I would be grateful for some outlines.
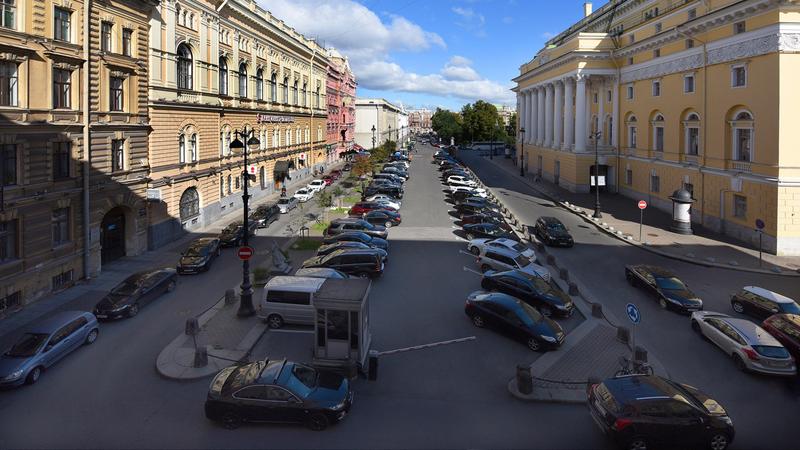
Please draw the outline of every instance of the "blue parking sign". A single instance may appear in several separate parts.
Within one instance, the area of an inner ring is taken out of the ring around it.
[[[641,317],[640,312],[636,306],[629,302],[626,306],[626,312],[628,317],[632,323],[637,324],[640,322]]]

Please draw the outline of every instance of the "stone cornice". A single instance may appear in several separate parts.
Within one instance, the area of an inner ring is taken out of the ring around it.
[[[608,60],[611,56],[609,51],[577,51],[564,54],[554,60],[549,61],[538,67],[529,71],[528,72],[513,79],[514,82],[519,83],[548,71],[564,65],[570,63],[580,60]]]

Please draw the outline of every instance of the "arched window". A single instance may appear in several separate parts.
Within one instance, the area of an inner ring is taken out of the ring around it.
[[[665,119],[660,113],[656,113],[654,116],[651,124],[652,128],[652,147],[654,151],[660,152],[664,152],[664,125]]]
[[[197,136],[196,132],[191,135],[190,142],[190,149],[189,147],[191,160],[193,162],[197,162],[198,160],[198,153]]]
[[[185,134],[181,133],[179,136],[179,163],[184,164],[186,161],[186,139]]]
[[[298,91],[299,81],[295,80],[293,88],[293,104],[297,106],[298,105],[299,105]]]
[[[178,89],[193,89],[192,70],[193,66],[192,55],[190,49],[186,44],[183,43],[179,45],[177,52],[177,77]]]
[[[272,102],[277,102],[277,76],[274,72],[271,77],[270,84],[270,98]]]
[[[285,104],[289,104],[289,80],[288,76],[283,78],[283,103]]]
[[[238,77],[239,83],[239,96],[243,98],[247,98],[247,85],[248,79],[247,66],[245,63],[241,63],[239,67],[239,73]]]
[[[699,134],[700,130],[700,119],[697,113],[692,112],[687,114],[683,123],[684,129],[684,151],[686,155],[695,156],[699,154],[700,138]]]
[[[183,193],[180,199],[180,215],[181,221],[185,221],[195,217],[199,216],[200,212],[199,205],[199,195],[197,191],[194,187],[190,187]]]
[[[228,95],[228,72],[227,63],[224,57],[220,57],[219,62],[219,95]]]
[[[256,97],[259,101],[263,100],[263,71],[262,69],[258,69],[256,75]]]
[[[266,189],[266,185],[265,168],[264,166],[261,166],[259,170],[260,185],[262,190]]]
[[[302,86],[301,97],[302,106],[305,107],[307,106],[307,84],[305,81]]]
[[[754,132],[754,120],[752,115],[749,111],[741,110],[734,115],[731,123],[733,148],[732,149],[732,159],[736,161],[749,162],[753,162]]]

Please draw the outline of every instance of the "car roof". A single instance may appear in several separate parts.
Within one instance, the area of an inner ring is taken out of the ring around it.
[[[275,276],[269,280],[265,287],[266,290],[275,289],[289,289],[308,292],[317,292],[324,282],[324,279],[311,277],[295,276]]]
[[[743,319],[730,317],[719,318],[734,328],[752,345],[782,346],[776,339],[765,330],[756,324],[747,319]]]
[[[792,299],[783,295],[773,292],[763,288],[754,286],[745,286],[743,290],[772,301],[776,303],[787,304],[795,303],[796,302]]]
[[[495,238],[497,239],[493,239],[489,242],[495,242],[504,245],[510,245],[512,246],[517,244],[517,242],[507,238]]]
[[[660,267],[647,265],[635,265],[632,267],[641,268],[653,275],[660,276],[670,277],[674,277],[675,274],[668,270]]]
[[[550,216],[542,216],[544,217],[540,217],[540,219],[547,223],[560,223],[562,222],[558,219],[554,217]]]
[[[510,295],[498,292],[489,292],[482,301],[488,301],[492,303],[500,304],[508,309],[513,309],[519,307],[519,300],[514,297]]]
[[[334,274],[343,274],[337,270],[332,268],[320,267],[316,267],[314,268],[302,268],[297,271],[295,275],[297,276],[312,277],[327,277]]]
[[[364,220],[360,218],[350,217],[343,217],[345,218],[340,218],[332,220],[331,222],[332,226],[334,224],[355,223],[359,223],[363,221]]]
[[[486,252],[491,251],[491,252],[501,254],[509,257],[514,258],[521,255],[521,253],[516,251],[515,250],[504,247],[496,248],[498,247],[493,247],[490,249],[486,249]]]
[[[780,314],[775,314],[769,317],[764,321],[768,323],[772,322],[777,319],[781,319],[787,322],[792,324],[796,328],[800,328],[800,315],[783,313],[778,313]]]
[[[84,311],[64,311],[52,315],[28,327],[27,331],[33,333],[52,333],[70,322],[80,317],[86,316],[88,313]]]
[[[196,247],[205,246],[214,241],[218,239],[216,238],[206,237],[208,238],[200,238],[195,240],[190,243],[189,247]]]
[[[668,399],[677,396],[685,397],[687,395],[664,379],[658,376],[652,375],[636,375],[632,376],[624,376],[606,379],[603,383],[617,402],[621,404],[628,404],[638,401],[657,399]]]

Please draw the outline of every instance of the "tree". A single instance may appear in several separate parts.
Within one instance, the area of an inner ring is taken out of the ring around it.
[[[326,191],[322,191],[318,193],[317,200],[317,204],[323,209],[324,213],[324,219],[327,223],[328,212],[333,203],[333,198],[331,193]]]
[[[461,114],[463,118],[463,137],[472,141],[504,140],[506,133],[504,127],[504,123],[499,115],[495,106],[482,100],[479,100],[473,104],[466,104],[462,109]]]
[[[511,116],[509,121],[509,125],[506,127],[508,131],[508,135],[512,138],[516,136],[516,131],[518,128],[518,117],[517,112],[514,112]]]
[[[369,158],[362,156],[356,158],[352,166],[351,170],[352,174],[358,177],[364,176],[372,172],[372,164]]]
[[[462,118],[460,114],[439,108],[438,107],[431,119],[431,124],[432,128],[443,142],[449,143],[450,139],[454,138],[457,140],[461,140],[462,132]]]

